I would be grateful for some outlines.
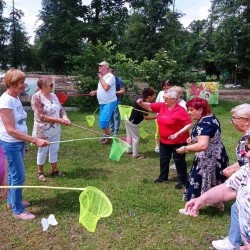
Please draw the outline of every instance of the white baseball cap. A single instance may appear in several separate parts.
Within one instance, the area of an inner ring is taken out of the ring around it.
[[[105,61],[100,62],[102,63],[98,63],[98,65],[107,67],[108,68],[109,68],[109,64]]]

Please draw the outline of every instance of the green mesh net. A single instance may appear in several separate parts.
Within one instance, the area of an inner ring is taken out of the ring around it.
[[[91,186],[89,186],[80,194],[79,198],[80,206],[80,210],[79,223],[80,223],[90,232],[95,232],[98,220],[101,218],[107,217],[111,215],[113,210],[112,205],[109,199],[103,192],[96,188]]]
[[[128,120],[131,114],[131,112],[133,108],[132,106],[124,105],[118,105],[119,113],[120,111],[120,116],[122,120]]]
[[[109,158],[116,161],[119,161],[122,155],[127,149],[131,147],[131,145],[130,145],[126,142],[118,138],[114,137],[113,136],[113,140],[110,153]]]
[[[92,127],[95,121],[95,119],[94,115],[88,115],[87,117],[86,115],[86,120],[89,126]]]
[[[144,139],[148,136],[148,133],[144,130],[145,129],[141,127],[139,130],[140,136],[143,140]]]

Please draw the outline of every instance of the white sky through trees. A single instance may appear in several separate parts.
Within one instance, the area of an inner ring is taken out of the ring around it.
[[[209,13],[208,11],[211,6],[210,0],[175,0],[175,9],[185,14],[180,20],[184,27],[187,27],[193,20],[197,20],[206,19]],[[15,8],[20,9],[24,12],[23,23],[24,21],[26,30],[29,36],[31,36],[31,43],[33,43],[34,35],[35,35],[35,31],[39,25],[39,22],[37,22],[37,16],[40,9],[41,11],[41,0],[15,0]],[[5,15],[9,15],[12,7],[12,0],[4,0],[6,4]],[[84,4],[88,5],[92,0],[82,0]]]

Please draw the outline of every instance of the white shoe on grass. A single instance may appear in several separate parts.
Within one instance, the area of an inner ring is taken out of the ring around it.
[[[233,244],[229,241],[228,237],[225,238],[221,240],[218,240],[212,241],[212,244],[215,249],[220,250],[233,250],[240,249],[240,247],[238,246],[231,245]]]

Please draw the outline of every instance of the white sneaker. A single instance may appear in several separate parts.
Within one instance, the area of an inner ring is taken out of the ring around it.
[[[228,239],[228,237],[225,238],[221,240],[218,240],[212,241],[212,244],[215,249],[220,250],[232,250],[239,249],[239,247],[232,245],[232,244]]]
[[[186,210],[185,212],[185,208],[181,208],[183,209],[179,209],[179,213],[185,215],[189,215],[189,214]]]
[[[170,169],[175,170],[176,170],[176,168],[175,164],[174,164],[170,166]]]

